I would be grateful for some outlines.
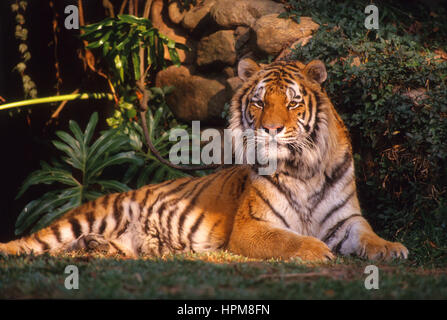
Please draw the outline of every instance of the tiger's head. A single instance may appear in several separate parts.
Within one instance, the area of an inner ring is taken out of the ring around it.
[[[333,107],[321,85],[327,79],[327,73],[324,64],[319,60],[312,61],[306,65],[297,61],[280,61],[261,67],[250,59],[242,59],[238,66],[238,73],[244,84],[233,97],[231,107],[230,129],[238,129],[243,130],[250,129],[255,130],[257,138],[262,137],[276,142],[276,155],[270,154],[269,157],[275,157],[279,161],[301,161],[308,165],[312,165],[321,160],[322,153],[326,152],[330,140],[328,136],[330,117]]]

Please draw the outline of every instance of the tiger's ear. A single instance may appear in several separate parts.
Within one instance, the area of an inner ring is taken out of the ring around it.
[[[324,63],[320,60],[313,60],[306,65],[303,71],[304,74],[308,77],[314,80],[320,84],[322,84],[327,78],[327,72]]]
[[[245,81],[258,71],[260,70],[260,67],[256,62],[249,58],[245,58],[241,60],[240,61],[238,65],[238,76],[244,81]]]

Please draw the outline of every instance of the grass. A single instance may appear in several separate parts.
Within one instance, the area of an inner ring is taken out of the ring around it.
[[[415,267],[409,261],[385,263],[375,263],[379,268],[379,290],[365,290],[364,282],[367,275],[363,273],[366,266],[374,263],[354,258],[340,258],[328,264],[306,265],[299,262],[265,261],[249,259],[224,252],[205,254],[172,255],[156,259],[125,260],[120,257],[109,257],[79,253],[54,257],[48,255],[36,256],[0,257],[0,299],[193,299],[447,299],[447,269]],[[66,290],[63,283],[68,275],[63,273],[67,265],[76,265],[79,270],[79,290]]]

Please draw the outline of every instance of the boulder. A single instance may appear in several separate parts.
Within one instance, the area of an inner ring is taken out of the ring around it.
[[[253,29],[256,35],[256,42],[259,49],[270,55],[275,55],[281,52],[281,51],[292,43],[302,38],[310,36],[319,26],[309,17],[301,17],[299,24],[290,19],[278,18],[278,14],[270,14],[264,16],[257,20],[253,27]]]
[[[269,14],[278,14],[285,11],[284,7],[282,4],[269,0],[217,0],[215,5],[211,10],[211,16],[218,25],[225,28],[230,28],[242,25],[251,27],[259,17]]]
[[[236,43],[235,46],[236,50],[239,50],[249,41],[250,37],[250,28],[248,27],[243,26],[239,26],[235,29],[234,34]]]
[[[167,20],[166,22],[162,14],[164,4],[163,0],[155,0],[152,5],[150,17],[152,22],[153,26],[159,30],[160,32],[176,42],[187,45],[191,49],[190,51],[178,50],[179,56],[181,63],[191,64],[194,61],[196,44],[191,38],[187,36],[186,32],[179,27],[170,27]],[[170,61],[170,57],[166,45],[165,47],[165,54],[164,58]]]
[[[199,2],[199,3],[186,13],[182,21],[182,26],[189,30],[195,30],[205,28],[212,20],[210,16],[210,12],[211,8],[215,5],[216,0],[203,0]]]
[[[174,1],[175,2],[170,3],[168,7],[168,14],[170,19],[173,23],[177,24],[181,23],[187,11],[183,9],[183,10],[179,7],[178,2]]]
[[[167,103],[176,118],[182,121],[189,122],[193,120],[199,120],[209,124],[215,124],[223,121],[221,116],[225,103],[230,102],[233,93],[225,83],[224,79],[217,78],[213,78],[209,76],[191,74],[191,70],[183,66],[179,67],[171,66],[166,69],[159,72],[156,77],[156,86],[160,87],[167,86],[174,86],[173,92],[166,97]]]
[[[276,58],[276,60],[288,60],[292,58],[293,54],[293,50],[299,48],[299,47],[303,47],[309,42],[312,37],[313,36],[309,36],[307,37],[301,38],[290,45],[284,49],[283,50]]]
[[[233,67],[229,66],[225,67],[222,71],[222,73],[226,78],[230,78],[235,76],[235,71]]]
[[[233,94],[243,85],[243,81],[237,76],[229,78],[226,80],[228,85],[231,89],[233,93]]]
[[[223,66],[226,65],[234,65],[236,61],[237,55],[236,57],[235,41],[234,32],[231,30],[222,30],[201,39],[198,45],[197,52],[197,60],[196,62],[198,66],[215,65]]]

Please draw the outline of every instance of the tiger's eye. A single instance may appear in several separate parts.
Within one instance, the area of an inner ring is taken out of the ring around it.
[[[297,107],[298,106],[298,102],[294,101],[292,101],[288,104],[288,108],[291,109],[293,109]]]
[[[263,108],[264,106],[264,105],[263,101],[259,100],[255,101],[252,101],[252,102],[255,106],[259,108]]]

